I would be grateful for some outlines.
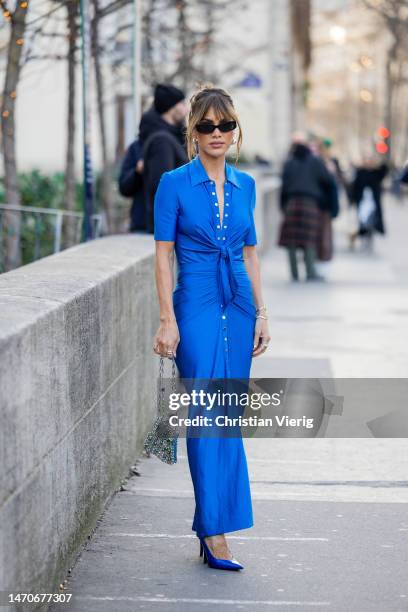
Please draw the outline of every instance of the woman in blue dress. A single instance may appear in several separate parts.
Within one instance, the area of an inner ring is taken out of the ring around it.
[[[270,340],[266,311],[262,298],[259,264],[255,246],[257,242],[254,222],[255,182],[252,177],[227,163],[225,157],[230,145],[237,143],[238,153],[242,142],[241,126],[230,95],[222,89],[206,85],[192,96],[186,137],[190,162],[176,169],[163,174],[156,193],[154,205],[154,237],[156,241],[156,281],[160,307],[160,325],[154,339],[154,352],[167,357],[174,356],[181,378],[230,378],[249,379],[252,358],[264,352]],[[194,490],[196,506],[192,528],[200,540],[200,553],[209,566],[220,569],[238,570],[243,568],[230,551],[224,534],[253,526],[252,504],[246,458],[242,438],[210,437],[201,436],[186,438],[188,459]],[[173,290],[174,250],[178,261],[177,287]]]

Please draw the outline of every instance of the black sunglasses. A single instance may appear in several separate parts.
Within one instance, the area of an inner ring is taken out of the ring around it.
[[[217,127],[222,133],[226,133],[234,130],[237,126],[237,122],[235,120],[233,121],[223,122],[217,125],[210,123],[204,122],[196,124],[196,129],[198,133],[205,134],[210,134],[214,132]]]

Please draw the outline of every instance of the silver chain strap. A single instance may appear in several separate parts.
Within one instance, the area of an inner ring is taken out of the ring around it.
[[[175,392],[176,388],[176,369],[175,360],[173,356],[172,361],[172,392]]]
[[[158,383],[157,390],[157,413],[158,415],[162,414],[162,412],[164,397],[163,377],[164,369],[164,360],[162,356],[160,356],[159,371]]]
[[[159,370],[158,385],[156,392],[156,396],[157,400],[156,402],[157,406],[157,411],[158,415],[163,414],[164,402],[165,391],[165,387],[163,382],[164,374],[164,360],[163,356],[160,356]],[[171,389],[173,394],[176,390],[176,366],[174,357],[172,357]]]
[[[177,463],[177,443],[178,433],[173,430],[169,424],[164,412],[164,403],[165,387],[163,382],[164,366],[164,358],[160,355],[158,384],[156,397],[157,415],[152,429],[148,434],[144,443],[144,448],[148,454],[153,454],[163,461],[169,464]],[[171,387],[173,393],[176,388],[176,366],[174,357],[172,357],[172,370]]]

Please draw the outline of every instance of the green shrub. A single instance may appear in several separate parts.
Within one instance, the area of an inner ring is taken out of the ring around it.
[[[35,169],[27,173],[19,173],[18,182],[22,206],[45,208],[65,209],[64,200],[65,179],[63,171],[49,175],[43,174],[40,170]],[[22,213],[21,243],[23,264],[53,253],[54,247],[54,230],[55,216],[31,213]],[[81,183],[76,183],[75,211],[82,212],[83,187]],[[5,202],[4,179],[0,179],[0,202]]]

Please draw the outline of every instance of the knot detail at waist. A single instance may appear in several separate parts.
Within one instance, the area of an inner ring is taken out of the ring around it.
[[[230,253],[231,249],[228,247],[224,245],[223,245],[219,247],[220,252],[220,256],[224,259],[230,259]]]
[[[219,252],[218,279],[223,301],[222,304],[225,306],[233,300],[236,294],[237,288],[237,282],[234,274],[234,270],[232,265],[232,261],[234,258],[234,254],[231,248],[224,245],[220,245]]]
[[[190,274],[201,276],[209,274],[214,274],[214,279],[217,285],[220,303],[221,306],[226,306],[235,299],[238,291],[239,285],[237,274],[243,261],[242,254],[242,250],[235,247],[224,245],[211,245],[206,246],[200,245],[200,248],[194,249],[189,249],[191,254],[192,250],[200,254],[201,258],[204,253],[208,254],[208,260],[207,257],[194,261],[180,261],[179,274],[184,283]]]

